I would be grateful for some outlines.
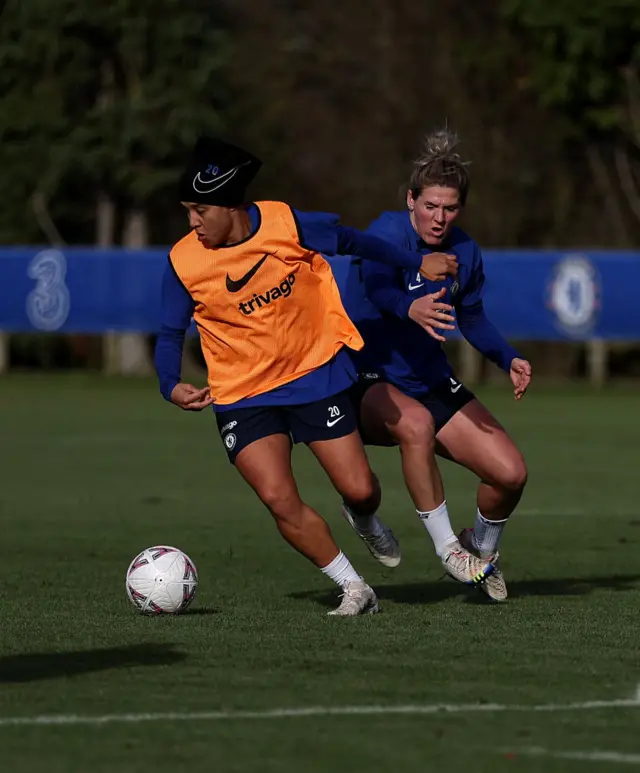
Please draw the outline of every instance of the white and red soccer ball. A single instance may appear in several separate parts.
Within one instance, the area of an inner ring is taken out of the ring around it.
[[[198,574],[194,563],[184,552],[172,546],[154,546],[143,551],[131,562],[126,575],[126,591],[129,599],[140,613],[148,615],[175,614],[183,612],[191,603],[195,595],[198,583]]]

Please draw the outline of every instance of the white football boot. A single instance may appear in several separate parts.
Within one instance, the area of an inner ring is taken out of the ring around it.
[[[507,600],[508,594],[506,583],[500,567],[500,559],[498,550],[493,555],[486,557],[481,557],[477,550],[473,547],[473,528],[466,528],[459,535],[459,541],[462,546],[471,553],[485,563],[489,563],[494,569],[479,586],[482,591],[492,600],[498,602],[503,602]]]
[[[349,581],[343,587],[342,600],[339,607],[327,613],[328,615],[335,616],[355,616],[363,614],[374,614],[380,611],[377,597],[374,591],[363,579]]]
[[[460,541],[456,541],[448,544],[441,558],[443,568],[452,578],[464,584],[482,587],[492,575],[494,568],[492,562],[481,558],[464,546]]]
[[[401,560],[401,552],[399,544],[392,531],[375,515],[371,517],[374,524],[374,532],[364,532],[358,527],[357,519],[348,506],[342,503],[342,514],[362,540],[363,540],[373,557],[386,567],[397,567]]]

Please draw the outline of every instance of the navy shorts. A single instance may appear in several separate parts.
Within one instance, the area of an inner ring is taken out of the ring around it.
[[[452,376],[439,383],[426,394],[420,397],[409,395],[422,404],[428,409],[434,420],[436,435],[455,414],[476,397],[461,381]],[[360,405],[368,389],[378,383],[388,383],[382,374],[372,373],[359,374],[358,382],[352,387],[351,395],[359,417],[360,414]],[[359,428],[364,443],[368,445],[376,445],[366,435],[359,423]]]
[[[255,441],[272,435],[281,434],[289,436],[292,443],[308,443],[316,441],[331,440],[349,435],[357,429],[357,417],[355,408],[348,390],[311,403],[289,406],[270,406],[230,409],[215,414],[219,430],[230,461],[234,463],[239,452]]]

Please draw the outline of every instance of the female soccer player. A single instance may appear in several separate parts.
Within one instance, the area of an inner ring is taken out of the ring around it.
[[[445,130],[427,136],[423,154],[414,164],[406,194],[407,209],[402,212],[384,212],[366,231],[395,245],[419,253],[429,250],[442,250],[458,257],[458,274],[435,282],[403,267],[362,262],[361,273],[367,300],[347,307],[366,343],[354,356],[360,375],[360,418],[363,437],[369,443],[400,446],[405,481],[418,513],[428,531],[446,570],[459,581],[478,584],[493,600],[507,600],[507,587],[498,563],[498,545],[505,523],[520,499],[528,475],[519,449],[491,413],[455,376],[440,344],[445,338],[439,331],[453,330],[455,318],[462,334],[474,347],[510,375],[516,399],[522,398],[531,380],[531,366],[503,338],[485,316],[482,300],[484,274],[480,248],[470,237],[454,225],[466,201],[470,183],[467,165],[455,151],[457,137]],[[451,527],[435,452],[473,471],[479,478],[475,524],[456,538]],[[350,520],[358,533],[361,526],[357,515]],[[485,562],[494,566],[490,574]]]
[[[345,312],[330,267],[320,254],[354,253],[402,267],[435,281],[457,273],[456,257],[437,254],[426,257],[340,225],[334,215],[300,213],[281,202],[264,202],[243,206],[245,189],[262,164],[252,155],[223,141],[202,138],[197,144],[181,183],[181,201],[188,213],[191,232],[172,248],[162,288],[162,324],[156,345],[155,361],[163,397],[186,410],[200,410],[212,405],[228,456],[271,513],[282,536],[343,589],[342,603],[330,614],[349,615],[378,611],[377,597],[335,544],[326,521],[301,500],[291,468],[291,442],[307,443],[349,509],[360,518],[360,530],[372,553],[388,567],[400,563],[400,550],[391,532],[375,514],[380,502],[379,485],[371,470],[357,429],[356,414],[347,391],[357,378],[347,350],[362,347],[361,337]],[[181,359],[184,337],[193,316],[197,324],[208,373],[208,387],[201,389],[181,381]]]

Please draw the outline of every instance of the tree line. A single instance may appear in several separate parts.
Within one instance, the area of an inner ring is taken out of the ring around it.
[[[485,246],[634,246],[640,233],[640,5],[637,0],[585,3],[581,0],[490,0],[481,4],[458,0],[418,3],[411,0],[360,0],[339,4],[310,0],[246,0],[242,3],[198,0],[116,0],[100,4],[77,0],[5,0],[0,17],[0,243],[119,244],[171,243],[186,230],[174,193],[185,154],[198,135],[209,131],[247,145],[266,162],[252,192],[256,198],[281,198],[300,208],[340,212],[345,223],[364,227],[381,209],[395,207],[422,133],[445,122],[461,133],[461,152],[472,160],[473,186],[464,223]]]

